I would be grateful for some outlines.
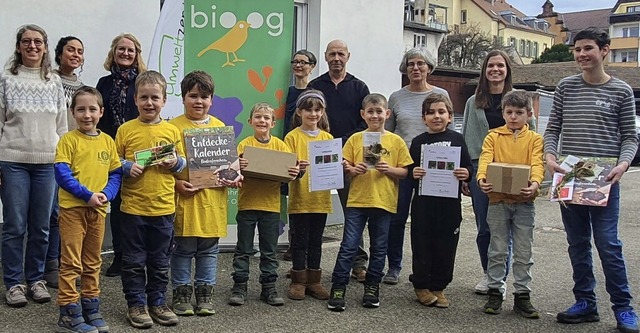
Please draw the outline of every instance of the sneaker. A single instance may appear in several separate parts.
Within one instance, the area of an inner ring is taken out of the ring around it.
[[[364,293],[362,301],[362,305],[367,308],[375,308],[379,307],[380,303],[379,298],[379,284],[364,284]]]
[[[530,297],[530,293],[514,293],[514,306],[513,310],[517,313],[526,318],[537,319],[539,318],[539,313],[537,309],[531,304]]]
[[[235,282],[231,290],[231,295],[229,299],[228,304],[234,306],[239,306],[244,304],[247,296],[247,282]]]
[[[199,285],[195,287],[196,304],[195,313],[199,316],[207,316],[215,314],[212,297],[213,297],[214,290],[212,285]]]
[[[358,282],[363,283],[365,282],[366,274],[366,269],[363,267],[358,267],[360,268],[356,268],[352,269],[351,278],[353,278],[357,280]]]
[[[487,293],[489,295],[489,299],[483,308],[485,313],[490,314],[497,314],[501,313],[502,307],[503,297],[498,289],[489,289]]]
[[[450,306],[450,302],[449,301],[444,294],[444,292],[442,291],[433,291],[433,295],[437,298],[436,302],[434,303],[435,307],[442,308],[447,308]]]
[[[383,278],[382,282],[386,284],[393,285],[395,285],[399,283],[399,271],[394,269],[389,269],[387,273]]]
[[[625,333],[636,333],[640,332],[638,325],[638,317],[633,310],[615,312],[615,316],[617,323],[617,328],[620,332]]]
[[[263,289],[260,295],[260,300],[264,301],[266,303],[272,306],[279,306],[284,305],[284,302],[283,298],[279,297],[278,293],[275,287],[266,287],[268,288],[263,288]]]
[[[585,322],[595,322],[599,321],[599,316],[595,302],[590,302],[584,299],[580,299],[573,305],[565,311],[557,314],[557,321],[561,323],[571,324],[575,324]]]
[[[59,319],[57,323],[56,332],[90,333],[99,333],[98,329],[94,326],[86,323],[83,317],[82,312],[82,308],[76,303],[72,303],[65,306],[60,306],[60,314]]]
[[[178,324],[178,317],[166,304],[162,304],[157,306],[149,306],[149,314],[151,318],[159,324],[163,326],[172,326]]]
[[[25,285],[18,284],[10,288],[6,292],[5,297],[7,305],[11,307],[23,307],[27,305],[27,300],[25,295],[27,288]]]
[[[485,274],[480,282],[478,282],[474,288],[474,290],[476,294],[485,295],[487,294],[489,289],[488,284],[488,276],[489,275]]]
[[[51,300],[51,296],[48,291],[46,287],[46,283],[43,279],[30,285],[28,290],[27,295],[31,298],[37,303],[46,303]]]
[[[129,307],[127,314],[127,318],[129,321],[132,327],[142,329],[144,329],[152,327],[153,323],[152,319],[149,314],[146,306],[142,305],[143,306],[137,306]]]
[[[175,314],[179,316],[190,316],[194,315],[194,309],[191,303],[191,298],[193,291],[193,287],[190,285],[179,285],[173,290],[172,307]]]
[[[337,285],[333,284],[330,293],[330,297],[327,306],[329,310],[339,312],[344,311],[346,306],[345,299],[346,289],[346,285]]]

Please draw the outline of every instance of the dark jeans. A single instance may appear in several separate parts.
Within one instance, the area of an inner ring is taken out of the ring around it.
[[[123,220],[121,226],[122,235],[127,235],[121,239],[123,254],[121,272],[121,278],[124,292],[128,307],[147,305],[154,306],[165,304],[165,295],[169,278],[169,261],[171,249],[174,245],[173,238],[173,225],[175,214],[154,217],[133,215],[122,212]]]
[[[112,246],[114,253],[122,253],[121,236],[121,230],[122,230],[120,226],[124,216],[120,209],[121,203],[121,197],[119,190],[114,198],[110,203],[110,218],[109,216],[110,223],[110,227],[112,239]]]
[[[356,256],[353,262],[352,269],[362,269],[366,268],[368,259],[368,255],[364,248],[364,243],[362,239],[360,239],[358,248]],[[345,174],[344,181],[344,188],[337,190],[343,211],[344,221],[346,221],[346,207],[350,185],[350,181]]]
[[[307,268],[312,269],[320,269],[320,265],[322,252],[322,237],[326,223],[327,218],[327,214],[321,213],[309,213],[305,214],[289,214],[290,223],[295,225],[295,233],[292,233],[292,252],[293,270],[299,271]]]
[[[276,258],[276,254],[279,232],[280,214],[278,213],[254,210],[244,210],[238,212],[236,216],[237,226],[237,242],[234,255],[233,264],[234,271],[233,276],[234,282],[246,282],[249,278],[250,259],[253,254],[253,243],[256,226],[258,230],[260,258],[260,265],[261,274],[259,280],[261,284],[274,283],[277,279],[278,262]]]
[[[46,261],[59,260],[60,256],[60,236],[58,216],[59,216],[58,188],[56,187],[54,197],[53,203],[51,211],[50,218],[49,243],[47,253]]]
[[[347,285],[349,281],[350,271],[355,257],[357,253],[358,243],[361,239],[365,226],[368,227],[370,239],[370,252],[371,256],[366,276],[366,283],[371,284],[379,284],[382,280],[387,250],[388,231],[392,214],[382,209],[374,208],[347,208],[342,240],[332,276],[332,283],[339,285]]]
[[[391,220],[389,228],[389,234],[387,254],[388,264],[389,264],[388,269],[390,271],[394,270],[399,272],[402,267],[403,248],[406,223],[408,218],[410,205],[413,192],[414,180],[408,177],[399,181],[399,186],[397,212]]]
[[[630,292],[622,249],[622,243],[618,237],[618,227],[620,196],[620,188],[619,183],[611,186],[607,207],[601,207],[574,205],[569,205],[565,208],[561,206],[561,214],[567,237],[568,245],[568,251],[573,270],[573,279],[575,284],[573,290],[576,300],[583,299],[596,303],[596,297],[594,290],[596,283],[593,271],[593,264],[591,240],[592,236],[599,255],[605,277],[606,289],[610,296],[613,311],[625,311],[633,309],[630,303],[632,298]]]

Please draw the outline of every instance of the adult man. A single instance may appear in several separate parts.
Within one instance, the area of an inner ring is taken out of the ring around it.
[[[347,44],[342,40],[334,40],[328,43],[325,53],[325,59],[329,68],[327,72],[310,82],[308,87],[322,91],[326,100],[326,111],[329,119],[331,134],[336,138],[341,138],[343,143],[354,133],[365,129],[366,125],[360,114],[363,98],[369,94],[369,89],[365,83],[346,71],[346,65],[350,58],[350,54]],[[361,244],[357,256],[353,264],[352,276],[360,282],[364,282],[368,257]],[[338,191],[343,211],[345,210],[349,188],[349,181],[345,178],[345,187]]]

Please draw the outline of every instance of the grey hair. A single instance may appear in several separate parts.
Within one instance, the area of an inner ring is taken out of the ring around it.
[[[406,73],[407,69],[407,64],[408,60],[415,57],[419,57],[423,59],[427,64],[430,68],[429,74],[433,73],[437,65],[437,61],[429,51],[426,48],[418,47],[417,48],[413,48],[405,52],[399,66],[399,71],[404,74]]]

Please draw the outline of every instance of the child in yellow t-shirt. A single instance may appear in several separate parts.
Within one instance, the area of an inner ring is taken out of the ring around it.
[[[380,94],[374,93],[365,97],[361,114],[369,129],[354,134],[348,139],[343,148],[346,174],[352,178],[346,208],[343,236],[332,277],[332,285],[328,307],[331,311],[343,311],[345,307],[345,295],[351,269],[365,226],[368,225],[371,252],[364,285],[364,295],[362,301],[364,307],[374,308],[379,306],[379,284],[382,280],[387,250],[388,231],[391,217],[397,212],[398,180],[407,177],[407,167],[413,163],[405,142],[401,137],[384,129],[385,120],[390,116],[386,98]],[[376,132],[380,134],[380,141],[378,145],[379,161],[370,169],[364,161],[364,137],[367,132]]]
[[[237,242],[233,262],[233,277],[234,283],[229,301],[229,305],[243,305],[247,295],[247,283],[249,276],[249,261],[253,253],[253,242],[256,225],[259,233],[260,266],[261,274],[259,280],[262,286],[260,299],[270,305],[278,306],[284,304],[283,298],[279,297],[275,286],[277,275],[278,262],[276,258],[276,248],[279,235],[280,213],[280,182],[246,177],[239,191],[237,220]],[[250,146],[286,152],[292,152],[283,141],[271,135],[270,131],[275,125],[275,113],[272,107],[266,103],[257,103],[252,107],[248,122],[254,130],[254,135],[246,138],[238,144],[238,155],[242,156],[246,146]],[[292,179],[298,175],[300,170],[298,166],[292,166],[288,169]],[[240,161],[241,170],[246,168],[249,162],[241,156]]]
[[[304,299],[306,293],[317,299],[325,300],[329,298],[328,291],[320,284],[322,272],[320,268],[322,249],[322,237],[326,223],[327,215],[332,210],[330,190],[310,192],[309,187],[310,180],[308,175],[302,175],[295,180],[289,183],[289,200],[288,207],[290,228],[295,229],[291,234],[291,247],[293,267],[291,271],[291,283],[289,288],[288,297],[295,300]],[[321,140],[330,140],[334,138],[329,132],[329,123],[325,110],[326,104],[324,96],[319,90],[307,90],[298,97],[292,123],[293,130],[288,133],[284,140],[292,151],[296,153],[301,169],[305,169],[309,164],[309,142]]]
[[[176,187],[177,196],[176,217],[174,225],[176,247],[171,256],[171,280],[173,288],[173,310],[178,315],[211,315],[215,313],[212,300],[214,284],[216,285],[218,245],[219,238],[227,236],[227,187],[201,189],[195,188],[189,181],[187,168],[176,176]],[[210,75],[203,71],[193,71],[185,76],[181,83],[182,98],[185,109],[184,114],[169,121],[182,132],[186,129],[221,127],[225,125],[222,121],[208,114],[214,93],[214,84]],[[195,273],[193,287],[191,276],[192,261],[195,257]],[[191,297],[195,290],[196,300],[195,311],[191,303]],[[183,135],[182,146],[186,142]]]
[[[150,328],[153,324],[152,319],[162,326],[176,325],[179,319],[166,304],[165,295],[169,277],[169,256],[173,241],[173,227],[175,208],[175,182],[174,173],[180,173],[186,164],[182,145],[178,144],[182,136],[176,127],[160,118],[160,113],[166,102],[166,82],[162,75],[155,71],[147,71],[138,76],[135,83],[136,88],[135,99],[139,114],[138,118],[124,123],[118,130],[115,141],[118,153],[123,162],[123,179],[121,192],[123,220],[121,224],[123,253],[121,277],[124,292],[128,307],[127,318],[132,326],[138,328]],[[174,144],[177,158],[163,160],[160,164],[146,167],[135,162],[135,152],[153,147]]]
[[[74,93],[70,107],[73,116],[78,124],[78,128],[64,135],[57,144],[55,163],[55,177],[59,187],[59,220],[61,240],[61,253],[57,302],[60,308],[60,316],[57,324],[60,329],[76,332],[80,331],[87,332],[91,330],[108,331],[108,327],[100,312],[100,298],[99,277],[102,260],[101,256],[107,203],[114,198],[120,187],[122,171],[113,138],[97,130],[97,124],[104,112],[102,97],[95,88],[83,86]],[[76,280],[81,277],[81,299],[76,286]],[[81,301],[82,307],[77,303]]]

